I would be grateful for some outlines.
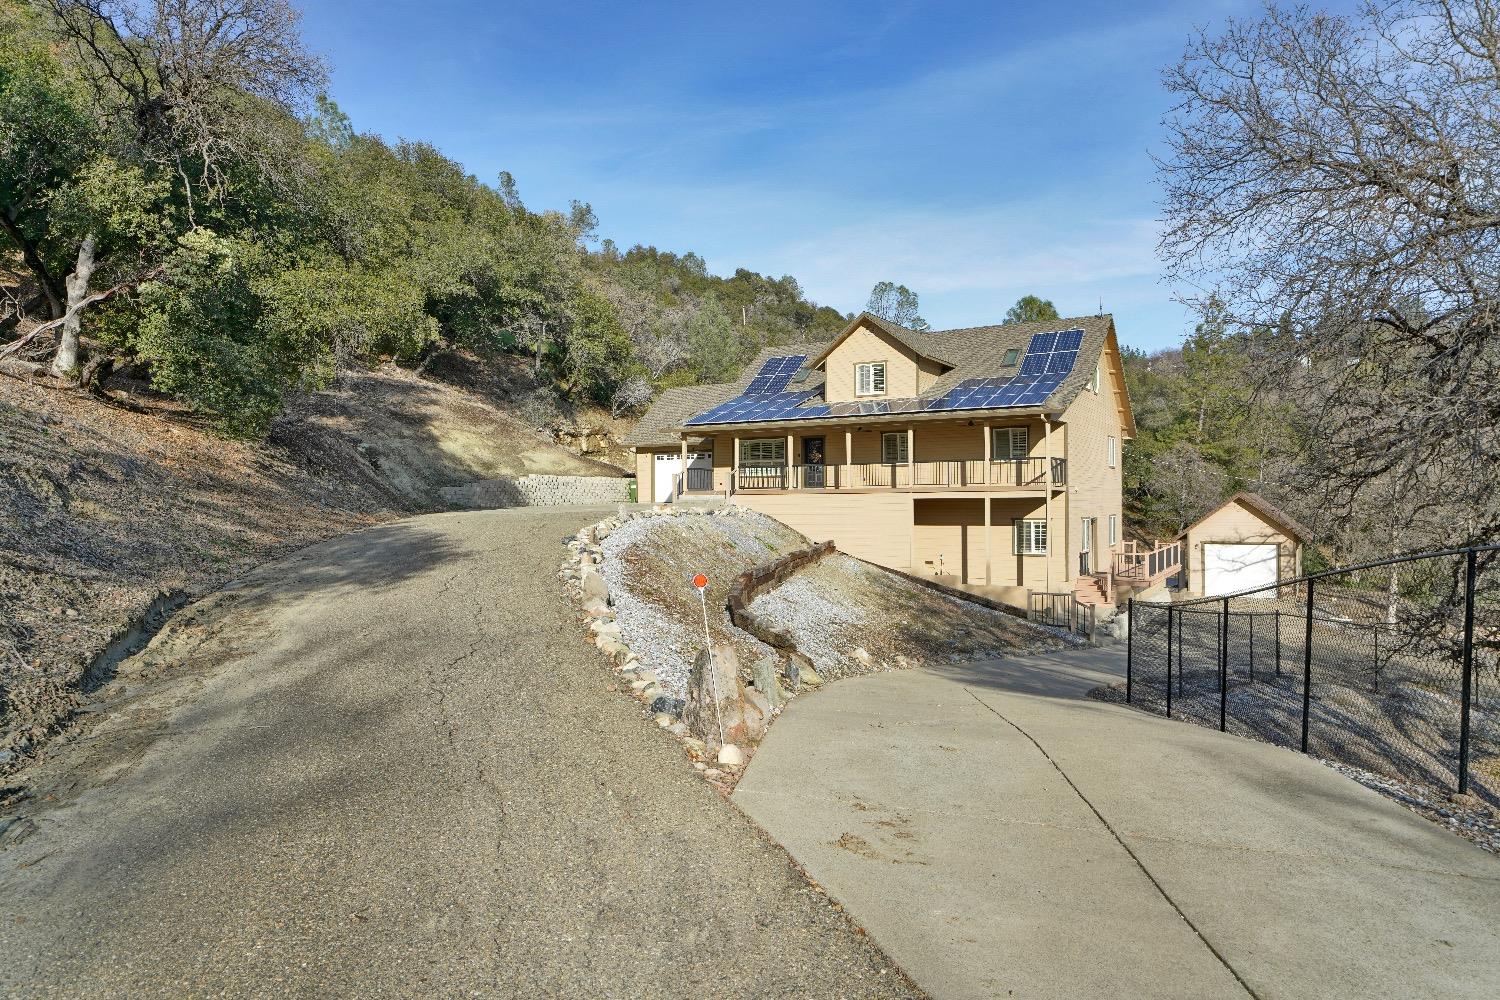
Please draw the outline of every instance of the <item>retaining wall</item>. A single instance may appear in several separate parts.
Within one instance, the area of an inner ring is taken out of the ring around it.
[[[538,506],[562,506],[603,504],[629,501],[629,479],[616,477],[592,477],[533,474],[517,477],[506,477],[444,488],[440,491],[445,501],[453,507],[463,509],[484,509]]]
[[[739,575],[731,586],[727,602],[730,619],[738,627],[780,652],[787,653],[795,651],[795,644],[789,633],[763,622],[749,610],[749,606],[758,595],[785,582],[802,569],[837,551],[832,541],[826,541],[793,552],[769,563],[749,569]]]

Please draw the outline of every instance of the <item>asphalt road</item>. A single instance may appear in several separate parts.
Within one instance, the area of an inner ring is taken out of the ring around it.
[[[35,830],[0,853],[0,981],[11,996],[852,997],[914,996],[917,990],[742,815],[693,774],[675,741],[643,719],[637,703],[607,689],[609,670],[584,638],[557,577],[565,537],[597,514],[555,509],[434,515],[349,534],[267,567],[183,616],[103,691],[105,711],[28,775],[35,792],[20,820]]]

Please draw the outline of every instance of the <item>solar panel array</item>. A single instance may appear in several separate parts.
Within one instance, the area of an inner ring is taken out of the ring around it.
[[[804,405],[822,394],[822,387],[793,393],[784,391],[806,360],[805,354],[768,359],[742,394],[686,421],[686,425],[764,422],[798,419],[1037,406],[1052,395],[1074,368],[1083,338],[1083,330],[1034,334],[1030,340],[1018,374],[1014,376],[964,380],[937,399],[910,398]]]
[[[1056,333],[1039,333],[1032,336],[1018,374],[1009,378],[972,379],[961,382],[945,395],[928,406],[928,410],[959,410],[1037,406],[1052,395],[1072,371],[1082,344],[1083,333],[1080,329]]]
[[[759,396],[781,393],[800,369],[808,357],[805,355],[795,355],[769,358],[744,391],[744,395]]]

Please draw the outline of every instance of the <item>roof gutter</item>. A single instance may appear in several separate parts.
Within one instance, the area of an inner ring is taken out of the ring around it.
[[[995,408],[991,409],[928,411],[905,413],[814,417],[789,421],[749,422],[676,426],[670,430],[679,434],[715,433],[740,429],[759,430],[805,426],[881,424],[906,424],[914,422],[930,422],[981,417],[992,419],[998,416],[1011,417],[1043,417],[1062,422],[1063,410],[1051,408]]]

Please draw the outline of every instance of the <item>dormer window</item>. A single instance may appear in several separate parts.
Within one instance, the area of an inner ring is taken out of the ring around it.
[[[1013,348],[1006,351],[1003,358],[1002,366],[1007,367],[1014,367],[1017,363],[1020,353],[1019,349]]]
[[[886,391],[886,362],[857,363],[855,375],[855,392],[857,396],[885,395]]]

